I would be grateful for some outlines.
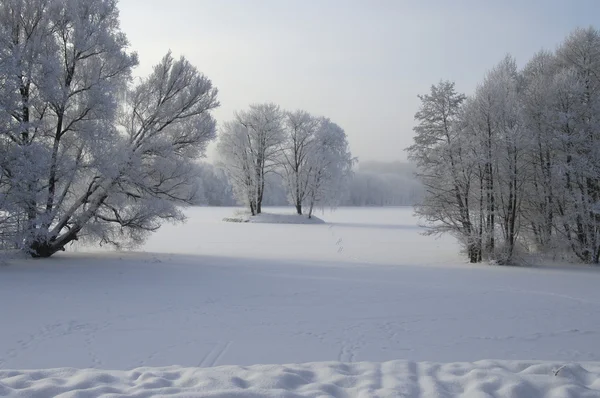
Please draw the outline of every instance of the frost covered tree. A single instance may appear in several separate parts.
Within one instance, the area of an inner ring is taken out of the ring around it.
[[[307,202],[309,206],[309,218],[316,204],[335,205],[341,200],[348,184],[353,161],[349,148],[345,132],[336,124],[325,118],[317,118],[304,111],[287,112],[284,121],[285,140],[282,152],[282,167],[290,201],[295,206],[297,214],[303,214],[303,204]]]
[[[282,145],[284,139],[283,126],[283,113],[278,105],[272,104],[252,104],[247,111],[237,112],[233,120],[224,123],[220,133],[220,139],[217,149],[220,159],[220,164],[226,172],[234,189],[237,198],[248,206],[252,215],[260,214],[262,210],[262,205],[266,183],[266,175],[273,172],[279,167]]]
[[[560,155],[565,171],[564,177],[566,192],[566,200],[560,200],[560,215],[570,220],[570,225],[565,224],[558,230],[567,237],[575,253],[583,262],[600,263],[600,86],[600,31],[590,28],[577,30],[571,34],[557,51],[558,62],[564,69],[558,80],[562,110],[559,140],[561,149]]]
[[[305,203],[308,207],[308,216],[311,217],[315,206],[336,206],[344,197],[354,161],[350,153],[346,135],[343,129],[326,118],[317,118],[304,111],[286,112],[273,104],[250,105],[250,110],[236,113],[234,120],[224,123],[221,129],[218,148],[220,167],[225,170],[238,200],[247,205],[252,215],[260,214],[267,187],[281,176],[286,187],[289,200],[295,207],[298,214],[303,214]]]
[[[408,149],[410,157],[417,163],[420,169],[419,175],[427,189],[425,197],[416,212],[430,223],[430,233],[450,232],[456,235],[464,245],[470,262],[480,262],[484,257],[506,263],[511,261],[521,224],[520,209],[528,176],[529,163],[527,159],[529,141],[524,129],[518,85],[518,74],[514,60],[508,56],[490,72],[471,99],[455,92],[453,83],[443,81],[431,88],[431,93],[420,97],[423,105],[415,117],[419,123],[415,128],[415,144]],[[502,234],[502,246],[498,245],[498,234]]]
[[[215,123],[209,111],[217,106],[216,91],[208,80],[183,58],[176,60],[168,53],[148,77],[135,86],[130,85],[131,70],[137,63],[137,55],[129,52],[127,39],[120,29],[116,0],[7,0],[0,4],[0,149],[2,155],[0,167],[0,212],[3,218],[10,218],[10,236],[3,237],[34,256],[47,257],[64,248],[69,242],[82,238],[119,245],[139,243],[149,232],[157,229],[163,220],[180,220],[184,217],[174,204],[191,202],[192,160],[205,151],[206,144],[215,136]]]
[[[352,156],[345,131],[338,125],[327,118],[319,118],[318,127],[315,133],[311,150],[308,155],[308,163],[306,197],[309,209],[308,215],[310,219],[315,208],[327,206],[333,207],[337,206],[347,192],[349,181],[352,175],[352,168],[356,160]]]
[[[434,234],[448,232],[455,234],[465,245],[471,262],[481,261],[481,244],[472,222],[470,199],[473,175],[469,162],[469,154],[464,137],[460,130],[459,115],[465,96],[456,92],[453,82],[442,81],[436,85],[432,86],[429,94],[420,95],[421,105],[415,116],[416,122],[414,144],[407,149],[410,158],[419,168],[418,176],[425,187],[425,195],[422,201],[416,208],[416,213],[432,224],[429,233]]]
[[[248,148],[249,144],[247,140],[247,130],[239,124],[230,121],[223,124],[220,130],[219,140],[217,148],[219,156],[218,165],[220,169],[224,170],[233,189],[233,192],[238,201],[249,207],[252,214],[256,215],[256,188],[254,166],[254,161],[251,153]]]
[[[476,147],[477,162],[483,172],[479,176],[484,185],[482,191],[486,194],[481,199],[485,205],[478,211],[484,215],[485,224],[483,228],[484,250],[489,258],[505,263],[511,262],[521,225],[520,209],[526,184],[529,177],[529,136],[524,126],[519,83],[520,79],[514,59],[508,56],[488,73],[482,85],[477,89],[467,122]],[[498,245],[498,234],[502,235],[502,245]]]
[[[424,96],[422,110],[418,112],[415,143],[408,151],[418,162],[427,191],[418,211],[430,222],[431,231],[456,233],[464,242],[472,262],[485,258],[503,263],[514,263],[515,252],[564,253],[569,250],[582,262],[600,264],[600,46],[600,33],[594,28],[574,30],[555,52],[539,52],[519,71],[514,60],[508,56],[488,73],[473,95],[459,104],[454,123],[454,142],[439,140],[428,141],[427,126],[434,126],[433,131],[444,131],[436,128],[437,119],[422,111],[433,108],[433,114],[441,114],[442,106],[427,107]],[[468,203],[468,212],[462,212],[464,203]],[[471,247],[481,252],[473,257]]]
[[[303,204],[306,200],[309,194],[309,184],[310,176],[313,171],[311,162],[314,158],[313,153],[316,149],[316,142],[315,137],[319,124],[319,120],[303,110],[294,112],[287,112],[284,119],[285,141],[283,145],[282,158],[282,162],[283,174],[290,201],[295,206],[297,214],[301,215],[303,211]]]
[[[557,214],[557,193],[561,191],[563,184],[557,182],[557,142],[555,133],[557,129],[558,114],[556,105],[559,98],[555,78],[559,68],[554,54],[542,50],[530,60],[522,72],[522,82],[523,86],[521,100],[523,108],[523,122],[529,136],[531,145],[531,151],[528,157],[530,166],[530,179],[525,190],[531,194],[525,196],[522,208],[526,231],[532,236],[533,243],[542,250],[551,248],[555,231],[554,227]]]
[[[559,250],[567,246],[581,262],[596,264],[600,262],[600,214],[598,207],[600,196],[600,119],[598,115],[600,107],[600,33],[595,28],[575,29],[554,53],[540,52],[528,63],[523,72],[525,90],[523,98],[525,121],[534,144],[531,159],[533,175],[528,187],[525,214],[534,243],[542,250]]]

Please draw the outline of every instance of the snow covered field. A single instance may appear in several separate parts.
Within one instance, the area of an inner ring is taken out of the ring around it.
[[[61,253],[47,260],[16,260],[0,269],[0,395],[53,396],[72,385],[95,396],[104,393],[144,396],[199,391],[219,396],[370,396],[376,391],[385,396],[452,396],[464,392],[466,396],[563,397],[600,396],[600,352],[600,273],[592,269],[533,269],[466,265],[457,252],[455,241],[421,236],[410,209],[341,209],[333,213],[317,214],[327,224],[302,225],[222,222],[234,213],[232,209],[190,208],[190,221],[184,225],[163,227],[139,252],[117,253],[80,248],[77,253]],[[64,367],[105,369],[129,372],[78,371],[71,369],[40,371],[9,371],[1,369],[43,369]],[[248,367],[257,364],[287,364],[325,361],[345,362],[271,367]],[[405,361],[468,362],[488,359],[504,361],[440,365]],[[147,368],[175,365],[188,368],[239,365],[214,369]],[[577,362],[584,368],[571,364],[554,376],[560,366]]]

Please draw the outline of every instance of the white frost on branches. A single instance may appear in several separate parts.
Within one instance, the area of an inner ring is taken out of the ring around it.
[[[148,77],[135,86],[130,84],[132,68],[137,64],[137,54],[128,52],[128,41],[119,28],[118,12],[115,0],[7,0],[0,4],[0,215],[3,245],[22,248],[35,256],[49,256],[79,237],[117,244],[139,243],[148,232],[157,229],[163,219],[179,220],[183,217],[173,203],[193,203],[193,160],[204,152],[207,143],[215,137],[215,123],[210,113],[218,104],[212,83],[183,58],[176,60],[168,53]]]
[[[286,112],[272,104],[252,105],[248,111],[237,113],[234,120],[226,123],[222,127],[218,149],[221,164],[228,176],[238,199],[247,205],[252,215],[261,213],[265,189],[266,176],[270,173],[276,173],[282,176],[288,192],[288,198],[299,214],[303,214],[303,204],[309,206],[308,214],[310,218],[315,206],[335,206],[343,197],[346,190],[354,161],[349,150],[346,134],[338,125],[325,118],[317,118],[304,111]]]
[[[600,258],[600,32],[592,28],[574,30],[554,53],[541,51],[519,72],[512,57],[507,57],[488,73],[474,94],[467,98],[455,92],[453,83],[442,82],[432,87],[430,95],[421,96],[422,106],[416,115],[415,144],[408,149],[411,159],[418,164],[427,194],[416,211],[428,221],[432,233],[452,232],[463,242],[470,261],[477,262],[485,258],[504,263],[513,263],[516,251],[523,250],[545,253],[570,252],[582,262],[599,264]]]

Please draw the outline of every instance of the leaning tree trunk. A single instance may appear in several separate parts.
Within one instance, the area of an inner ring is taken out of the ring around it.
[[[96,213],[99,208],[109,196],[109,192],[117,181],[112,178],[93,190],[88,192],[80,197],[63,216],[51,230],[45,229],[45,235],[49,237],[44,240],[35,240],[28,246],[32,257],[49,257],[59,251],[64,251],[65,246],[70,242],[78,240],[78,235],[85,225]],[[89,205],[82,213],[76,216],[76,212],[85,204]],[[66,232],[63,231],[67,228]]]

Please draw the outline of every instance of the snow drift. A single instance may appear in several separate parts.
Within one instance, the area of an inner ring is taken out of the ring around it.
[[[92,397],[108,395],[112,397],[163,397],[167,396],[192,397],[290,397],[404,397],[408,398],[429,397],[443,398],[460,397],[499,397],[556,398],[571,397],[583,398],[600,397],[600,363],[583,365],[535,362],[480,361],[473,363],[450,363],[446,364],[393,361],[381,363],[360,363],[348,364],[333,362],[290,365],[225,366],[213,368],[183,368],[179,367],[151,368],[146,367],[125,371],[81,370],[70,368],[44,370],[0,371],[0,396],[55,397]]]

